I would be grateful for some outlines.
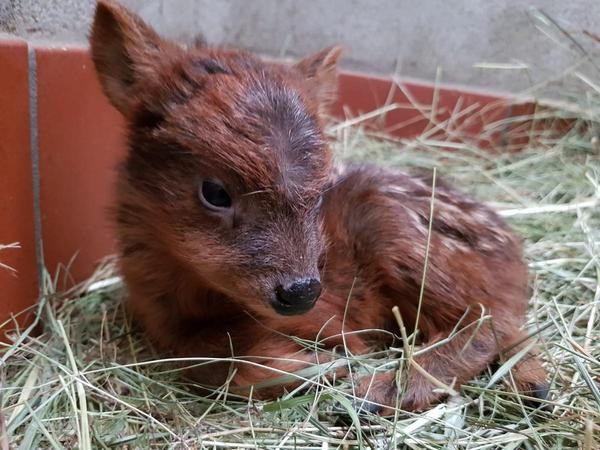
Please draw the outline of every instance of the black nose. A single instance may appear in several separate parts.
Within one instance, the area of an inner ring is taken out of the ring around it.
[[[278,313],[285,315],[295,315],[304,313],[311,309],[321,292],[321,285],[319,279],[302,279],[294,281],[292,284],[285,286],[281,285],[276,288],[275,293],[275,300],[272,305]]]

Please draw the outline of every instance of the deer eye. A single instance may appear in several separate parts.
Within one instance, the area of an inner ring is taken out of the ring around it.
[[[208,181],[204,181],[201,186],[200,193],[200,199],[205,206],[210,209],[215,210],[228,209],[232,204],[231,198],[223,186],[216,182]]]

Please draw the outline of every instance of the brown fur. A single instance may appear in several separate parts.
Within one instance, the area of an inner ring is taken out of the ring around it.
[[[397,304],[408,327],[417,328],[424,343],[433,344],[449,336],[462,317],[461,331],[450,341],[416,357],[416,362],[440,381],[459,386],[481,372],[503,352],[524,339],[522,328],[527,304],[527,274],[518,240],[495,213],[443,183],[437,185],[426,283],[419,322],[415,324],[429,227],[431,180],[368,166],[334,169],[319,114],[333,99],[339,48],[327,49],[292,66],[269,64],[243,52],[199,46],[187,51],[161,38],[133,14],[110,0],[99,1],[91,37],[92,56],[105,94],[128,122],[129,153],[120,173],[116,218],[121,252],[121,268],[129,290],[129,308],[156,344],[181,356],[257,356],[262,366],[238,364],[232,383],[242,388],[280,375],[271,369],[295,371],[329,356],[304,349],[284,335],[311,340],[319,339],[327,350],[345,342],[348,352],[362,354],[385,335],[354,333],[366,329],[398,330],[390,309]],[[277,286],[306,278],[320,280],[324,290],[313,308],[302,315],[282,316],[270,306]],[[424,376],[410,370],[400,398],[402,409],[422,409],[442,397]],[[393,372],[358,380],[357,394],[386,406],[395,406],[398,395]],[[533,353],[513,369],[520,390],[544,394],[546,374]],[[215,214],[199,202],[199,185],[207,179],[220,181],[230,195],[234,206]],[[203,383],[212,385],[224,382],[231,367],[226,364],[196,373]],[[263,397],[279,395],[281,387],[258,390]],[[485,314],[492,318],[477,322]]]

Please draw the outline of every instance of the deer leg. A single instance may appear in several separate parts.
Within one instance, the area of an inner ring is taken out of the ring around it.
[[[390,407],[399,407],[404,410],[410,411],[423,409],[446,396],[448,392],[441,389],[437,384],[458,387],[484,370],[498,355],[498,346],[489,324],[483,324],[478,327],[473,324],[451,336],[441,333],[431,337],[423,347],[422,353],[417,353],[410,362],[403,384],[399,390],[395,380],[395,371],[381,373],[374,376],[367,376],[358,380],[356,393],[367,400],[366,409],[384,414],[391,412]]]
[[[395,372],[384,372],[371,377],[364,377],[358,381],[357,393],[367,400],[366,409],[384,414],[392,412],[392,408],[399,407],[406,411],[421,410],[446,396],[448,391],[440,388],[434,379],[447,386],[457,388],[480,373],[497,358],[502,347],[511,349],[504,354],[507,359],[521,350],[525,344],[510,347],[506,342],[514,342],[523,337],[522,332],[515,330],[512,334],[495,335],[490,325],[484,323],[479,328],[471,326],[451,336],[437,335],[427,342],[422,353],[415,355],[400,390],[397,386]],[[519,392],[543,399],[548,396],[548,384],[546,380],[546,373],[534,350],[530,350],[513,368],[512,372]]]
[[[249,362],[241,362],[236,364],[236,372],[233,378],[233,382],[236,386],[233,390],[239,393],[249,393],[251,385],[258,398],[275,398],[281,396],[285,390],[293,389],[305,382],[306,378],[313,378],[313,375],[295,376],[290,380],[276,380],[279,378],[319,364],[323,364],[321,375],[329,378],[345,376],[347,372],[347,365],[343,364],[330,367],[326,364],[333,361],[335,355],[331,352],[316,351],[300,347],[297,343],[278,335],[258,344],[247,351],[248,357],[242,358]]]

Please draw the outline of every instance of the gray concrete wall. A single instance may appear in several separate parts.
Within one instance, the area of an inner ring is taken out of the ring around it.
[[[600,79],[600,43],[585,33],[600,35],[600,0],[439,0],[191,0],[121,0],[124,4],[135,10],[166,36],[186,43],[201,35],[211,43],[228,44],[269,55],[297,57],[334,43],[341,43],[346,49],[343,67],[389,75],[397,68],[402,76],[434,80],[439,67],[445,82],[478,87],[496,91],[519,92],[538,82],[550,80],[543,88],[548,95],[563,97],[580,90],[584,84],[572,73],[560,82],[553,81],[579,62],[578,70],[590,78]],[[95,0],[0,0],[0,30],[35,39],[84,43]],[[530,8],[541,8],[558,23],[559,28],[540,19]],[[511,68],[483,68],[480,63],[499,63]],[[582,59],[583,52],[590,54],[592,62]],[[571,35],[573,43],[560,29]]]

